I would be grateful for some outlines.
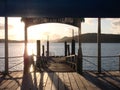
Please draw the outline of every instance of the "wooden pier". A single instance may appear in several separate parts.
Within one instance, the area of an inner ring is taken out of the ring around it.
[[[43,67],[41,71],[37,70],[35,72],[34,70],[26,74],[25,75],[23,71],[9,72],[9,74],[5,76],[1,73],[0,74],[0,90],[119,90],[120,88],[120,72],[118,71],[102,72],[104,73],[98,74],[98,72],[88,71],[84,71],[82,76],[76,72],[71,67],[64,63],[64,57],[58,57],[60,58],[53,57],[51,61],[50,59],[49,63],[48,61],[45,67]]]
[[[113,75],[111,76],[106,72],[105,72],[102,74],[98,74],[94,72],[84,72],[82,77],[80,74],[79,74],[75,72],[33,72],[26,74],[28,75],[23,75],[23,72],[21,71],[17,72],[9,72],[11,73],[7,76],[4,76],[0,75],[0,90],[119,90],[120,88],[120,72],[116,71],[108,72]]]

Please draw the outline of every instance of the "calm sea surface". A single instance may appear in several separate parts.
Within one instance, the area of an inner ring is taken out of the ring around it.
[[[14,58],[14,57],[19,56],[23,56],[24,50],[24,44],[22,43],[9,43],[9,67],[11,71],[18,70],[23,70],[23,63],[21,63],[23,61],[23,57]],[[120,55],[120,43],[102,43],[101,48],[102,46],[101,53],[102,51],[102,56],[116,56]],[[109,70],[118,70],[119,68],[119,57],[103,57],[102,60],[102,69]],[[83,56],[97,56],[97,44],[95,43],[82,43],[82,48]],[[83,66],[84,70],[97,70],[97,58],[95,57],[83,57]],[[59,56],[64,56],[64,43],[50,43],[50,55]],[[4,69],[4,55],[5,57],[4,50],[4,43],[0,43],[0,71],[3,71]],[[36,54],[36,44],[34,43],[29,43],[28,46],[28,50],[29,54],[33,54],[32,53]],[[77,53],[78,47],[78,43],[76,43],[76,55]],[[46,43],[44,43],[41,45],[45,45],[45,51],[46,49]],[[14,67],[13,66],[19,63],[20,63],[22,64],[18,65]]]

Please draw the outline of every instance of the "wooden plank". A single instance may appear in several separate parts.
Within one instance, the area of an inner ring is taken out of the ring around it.
[[[58,82],[58,77],[57,73],[54,73],[53,77],[52,88],[51,90],[58,90],[58,85],[59,87]]]
[[[43,89],[44,89],[47,83],[48,78],[48,74],[49,73],[45,72],[43,78]]]
[[[55,74],[51,73],[48,73],[48,77],[46,85],[44,89],[45,90],[51,90],[52,86],[53,75]]]
[[[116,90],[115,86],[114,88],[110,83],[107,82],[109,81],[105,80],[104,76],[105,78],[105,74],[98,74],[94,72],[86,72],[85,77],[90,81],[93,83],[94,83],[95,86],[96,84],[99,89],[111,90],[115,89]]]
[[[94,90],[94,88],[89,84],[88,80],[86,80],[83,76],[79,75],[78,75],[80,79],[86,88],[88,90]]]
[[[20,85],[17,85],[19,86],[15,89],[17,90],[21,90],[22,80],[23,73],[21,72],[19,75],[20,78],[21,76],[21,79],[18,79],[18,81]],[[14,89],[13,88],[13,90],[14,90]]]
[[[17,87],[18,87],[18,84],[19,82],[18,82],[18,79],[20,78],[20,74],[21,74],[21,72],[13,72],[12,74],[10,74],[10,76],[7,76],[8,79],[9,79],[9,82],[10,82],[5,88],[11,89],[11,90],[16,90]],[[6,83],[8,80],[6,80]],[[11,75],[13,75],[11,76]],[[5,81],[5,80],[4,81]],[[21,84],[21,83],[20,84]],[[14,89],[15,88],[15,89]]]
[[[40,77],[41,79],[40,73],[36,73],[37,81],[37,86],[39,89],[40,81]]]
[[[109,77],[104,78],[111,84],[116,87],[120,89],[120,82],[117,81]]]
[[[79,90],[79,88],[72,74],[73,73],[68,73],[69,79],[73,90]]]
[[[11,84],[12,84],[10,88],[8,89],[15,90],[19,87],[21,87],[21,84],[20,79],[22,82],[22,74],[23,76],[22,72],[17,72],[17,76],[13,78],[13,80]]]
[[[16,78],[18,74],[15,72],[14,72],[9,75],[11,76],[6,76],[5,78],[7,79],[3,81],[0,86],[0,89],[7,89],[11,88],[14,84],[13,79],[14,78]],[[13,78],[10,77],[12,76]]]
[[[80,74],[77,73],[72,73],[74,78],[75,78],[75,79],[80,90],[86,90],[86,88],[80,79],[78,75]]]
[[[72,90],[71,84],[69,78],[68,79],[68,74],[67,73],[63,73],[64,78],[65,90]]]
[[[43,72],[39,74],[39,81],[36,82],[40,84],[39,85],[38,88],[42,90],[43,89],[44,90],[46,86],[48,77],[48,73],[44,72]]]
[[[59,73],[59,90],[65,90],[65,86],[64,81],[63,73]]]

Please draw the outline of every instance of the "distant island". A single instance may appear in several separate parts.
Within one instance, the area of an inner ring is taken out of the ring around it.
[[[120,35],[116,34],[101,34],[101,42],[104,43],[120,43]],[[89,33],[85,34],[82,34],[81,39],[82,37],[82,43],[96,43],[97,41],[97,33]],[[66,42],[71,42],[72,38],[73,37],[62,37],[64,38],[54,41],[57,42],[63,42],[68,41]],[[75,41],[78,42],[78,36],[74,36]]]
[[[9,43],[24,43],[24,41],[12,40],[8,40]],[[4,43],[6,41],[4,39],[0,39],[0,43]]]
[[[104,43],[120,43],[120,35],[116,34],[101,34],[101,42]],[[97,33],[86,33],[88,34],[83,34],[81,35],[82,43],[97,43]],[[66,41],[69,42],[71,42],[72,38],[73,37],[63,37],[63,38],[51,41],[51,42],[62,43]],[[16,40],[10,40],[7,42],[12,43],[24,43],[24,40],[20,41]],[[78,42],[78,36],[74,36],[75,42]],[[4,39],[0,39],[0,43],[4,43],[6,41]],[[28,42],[32,42],[34,41],[30,41]],[[46,42],[45,40],[44,42]]]

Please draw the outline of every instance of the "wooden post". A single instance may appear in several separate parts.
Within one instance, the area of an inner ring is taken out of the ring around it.
[[[47,60],[49,56],[49,40],[47,40]]]
[[[101,73],[101,20],[102,19],[98,18],[98,33],[97,37],[98,47],[98,73]]]
[[[37,56],[40,57],[40,40],[37,40]]]
[[[66,41],[64,43],[65,51],[64,52],[66,57],[67,55],[67,42]]]
[[[42,45],[42,56],[46,55],[43,53],[45,52],[44,49],[44,45]]]
[[[75,45],[74,34],[74,30],[72,30],[72,35],[73,39],[72,37],[71,49],[71,53],[72,55],[75,54]]]
[[[40,45],[40,40],[37,40],[37,63],[40,59],[40,50],[41,52]]]
[[[70,45],[67,45],[68,55],[70,55]]]
[[[120,71],[120,54],[119,56],[119,73]]]
[[[82,65],[83,63],[82,58],[82,54],[81,41],[81,22],[82,21],[78,20],[78,24],[79,30],[78,29],[79,41],[79,47],[78,52],[77,65],[77,72],[80,74],[82,74],[83,70]]]
[[[8,18],[9,17],[5,16],[5,74],[8,74]]]
[[[24,32],[25,38],[25,43],[24,56],[24,74],[27,74],[29,71],[29,61],[27,49],[27,45],[28,41],[27,36],[27,24],[25,22],[25,28]]]
[[[40,53],[41,49],[40,48],[40,40],[37,40],[37,59],[36,64],[38,67],[42,67],[41,66]]]

